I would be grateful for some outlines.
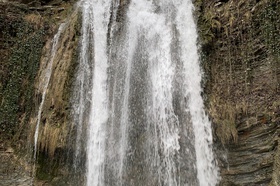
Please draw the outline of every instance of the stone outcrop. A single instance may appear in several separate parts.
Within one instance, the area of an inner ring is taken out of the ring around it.
[[[15,149],[15,153],[24,161],[33,163],[32,159],[33,155],[34,135],[37,118],[38,109],[42,98],[42,90],[38,84],[45,79],[44,75],[47,63],[50,61],[52,40],[57,31],[59,25],[64,21],[66,25],[65,28],[59,39],[58,49],[54,57],[52,73],[48,88],[41,118],[40,128],[39,132],[36,175],[40,179],[50,179],[59,174],[67,174],[58,170],[64,166],[66,161],[67,141],[71,131],[70,114],[70,104],[71,86],[76,65],[76,50],[78,46],[78,39],[80,32],[79,14],[77,10],[75,12],[72,4],[61,1],[59,3],[41,6],[37,6],[15,2],[0,3],[0,45],[1,54],[0,59],[0,73],[1,77],[0,86],[0,101],[1,105],[0,114],[0,144],[4,149],[11,146]],[[7,162],[7,166],[13,167],[13,161]]]
[[[235,1],[231,0],[227,1],[197,1],[199,13],[198,23],[202,47],[202,60],[205,71],[205,96],[209,115],[212,119],[216,137],[221,143],[218,148],[223,149],[225,152],[218,155],[220,160],[222,181],[220,185],[255,185],[279,185],[279,146],[280,124],[280,85],[279,29],[280,30],[279,18],[280,5],[279,1],[268,1],[264,0],[260,1]]]
[[[52,43],[52,39],[49,39],[44,47],[39,69],[36,79],[36,86],[37,105],[41,104],[41,98],[44,90],[40,88],[39,84],[45,77],[47,66],[51,59],[53,61],[50,80],[47,90],[45,100],[43,104],[39,134],[38,143],[38,159],[39,163],[37,169],[37,176],[48,174],[52,180],[52,176],[69,174],[69,172],[62,171],[62,167],[66,166],[66,161],[71,161],[72,156],[71,152],[72,148],[71,144],[68,146],[73,137],[71,134],[73,128],[71,120],[71,107],[70,103],[74,73],[75,72],[78,60],[77,54],[78,40],[80,34],[79,11],[74,9],[73,13],[63,20],[65,25],[58,40],[57,50],[56,50],[55,55],[51,54]],[[30,121],[32,128],[30,132],[30,141],[33,141],[37,118],[38,109],[35,115],[34,114]]]
[[[58,40],[57,50],[53,58],[53,65],[52,65],[50,82],[47,89],[46,99],[43,105],[43,111],[41,119],[43,125],[41,127],[39,137],[40,149],[47,151],[49,155],[53,156],[56,148],[65,146],[67,136],[67,132],[70,125],[69,119],[70,109],[70,103],[69,99],[71,95],[71,87],[73,75],[77,62],[75,57],[78,44],[79,28],[77,25],[78,14],[76,10],[69,18],[65,20],[65,26]],[[36,79],[37,101],[38,99],[37,105],[39,105],[43,90],[39,88],[40,81],[42,81],[45,77],[46,69],[51,57],[52,39],[49,39],[44,47],[39,69]],[[34,115],[32,121],[36,120],[37,115]],[[29,133],[34,135],[34,132]],[[35,126],[33,122],[31,124]]]

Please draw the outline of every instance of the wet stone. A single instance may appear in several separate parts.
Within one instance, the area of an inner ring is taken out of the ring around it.
[[[32,182],[32,179],[30,175],[19,162],[15,159],[13,153],[12,155],[12,151],[9,150],[9,152],[5,151],[0,151],[0,186],[30,186]]]

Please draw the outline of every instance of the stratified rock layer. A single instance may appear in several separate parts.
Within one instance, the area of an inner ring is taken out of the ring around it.
[[[249,1],[217,1],[202,2],[197,1],[198,7],[201,12],[199,14],[198,24],[201,38],[202,50],[202,59],[206,75],[205,92],[209,114],[213,122],[213,126],[217,137],[221,143],[220,148],[224,149],[224,153],[218,154],[221,167],[221,185],[275,185],[279,184],[279,161],[280,107],[280,80],[279,33],[280,27],[279,20],[280,2],[275,0]]]

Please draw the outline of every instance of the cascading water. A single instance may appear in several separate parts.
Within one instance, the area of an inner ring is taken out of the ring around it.
[[[92,62],[94,54],[92,46],[93,42],[93,36],[92,38],[93,30],[92,24],[89,24],[91,19],[93,19],[93,13],[91,7],[85,4],[83,8],[82,23],[82,35],[80,41],[80,46],[81,44],[79,59],[79,65],[75,84],[74,97],[73,104],[73,109],[74,121],[76,128],[76,144],[74,162],[74,168],[76,169],[80,166],[82,157],[82,152],[85,147],[84,142],[85,142],[82,136],[86,135],[85,129],[87,124],[91,101],[91,97],[92,75]]]
[[[33,156],[34,162],[36,161],[37,147],[38,138],[40,125],[41,119],[42,111],[44,104],[48,87],[52,73],[53,62],[58,48],[60,35],[63,31],[65,27],[66,23],[62,23],[59,28],[52,41],[52,45],[50,57],[47,64],[45,65],[47,65],[44,72],[42,72],[43,76],[42,74],[43,79],[40,80],[39,88],[38,88],[41,92],[42,90],[42,96],[37,115],[37,119],[35,131],[34,136],[34,152]]]
[[[107,48],[107,34],[110,15],[110,10],[111,2],[108,0],[103,0],[99,1],[88,1],[82,2],[83,24],[82,48],[80,57],[85,64],[93,63],[93,72],[91,97],[91,106],[88,120],[89,124],[89,129],[87,149],[87,185],[104,185],[103,181],[104,179],[104,161],[105,139],[105,126],[108,119],[108,114],[107,101],[108,97],[107,88],[107,69],[108,65]],[[87,51],[90,47],[92,51]]]
[[[82,35],[81,40],[80,64],[92,67],[91,73],[82,69],[78,76],[80,81],[84,83],[85,77],[81,73],[92,74],[92,82],[80,84],[79,93],[81,100],[88,100],[84,97],[90,98],[89,117],[81,114],[84,107],[84,101],[80,101],[77,108],[77,125],[85,122],[88,123],[87,158],[87,185],[155,185],[190,185],[213,186],[218,183],[219,176],[212,149],[212,140],[211,125],[203,109],[203,100],[201,96],[201,74],[196,44],[197,36],[196,29],[192,14],[193,8],[191,0],[153,0],[130,0],[127,12],[117,13],[119,5],[118,1],[104,0],[86,0],[81,2],[83,17]],[[77,146],[79,146],[81,137],[77,136]],[[85,85],[92,86],[92,90],[88,91]],[[124,16],[120,21],[117,16]],[[82,130],[77,126],[78,132]]]

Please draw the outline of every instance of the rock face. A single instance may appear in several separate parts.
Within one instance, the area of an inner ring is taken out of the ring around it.
[[[70,133],[71,133],[72,125],[70,117],[70,108],[71,86],[77,61],[76,55],[76,51],[78,44],[79,31],[78,20],[78,11],[74,11],[68,18],[64,20],[64,25],[57,43],[57,48],[54,54],[51,54],[52,50],[53,40],[48,40],[44,48],[37,77],[36,78],[36,86],[37,90],[36,95],[38,100],[37,105],[41,104],[41,98],[44,90],[39,86],[40,82],[46,78],[46,71],[48,63],[52,60],[52,64],[50,80],[47,89],[40,120],[41,120],[38,138],[39,156],[39,160],[42,164],[38,167],[38,171],[49,173],[50,172],[55,175],[57,170],[54,166],[58,162],[62,164],[66,162],[67,156],[66,152],[69,150],[67,145]],[[34,114],[30,121],[32,128],[30,132],[30,141],[33,141],[35,128],[37,123],[38,115]],[[49,159],[54,161],[49,164]]]
[[[198,22],[202,46],[201,50],[203,54],[202,59],[206,74],[205,93],[209,114],[212,119],[215,130],[215,134],[222,145],[219,148],[226,150],[222,154],[228,158],[220,156],[221,174],[222,178],[221,185],[272,185],[280,184],[279,179],[279,163],[280,105],[279,101],[280,97],[280,81],[279,32],[280,28],[279,19],[280,1],[231,1],[225,1],[197,2],[200,8],[200,12]]]
[[[58,172],[58,168],[64,167],[66,160],[66,152],[71,151],[71,145],[67,146],[68,140],[71,133],[72,126],[70,122],[70,100],[72,77],[75,69],[77,44],[80,28],[78,20],[79,15],[78,11],[71,10],[73,5],[61,1],[57,5],[42,6],[26,5],[15,2],[11,3],[1,3],[0,14],[0,48],[1,54],[0,61],[0,73],[1,77],[0,86],[0,101],[1,105],[0,112],[0,145],[5,147],[12,145],[16,150],[14,151],[29,162],[33,162],[34,136],[38,110],[41,100],[43,91],[39,85],[45,79],[44,75],[46,67],[50,60],[51,52],[52,39],[62,21],[64,21],[66,26],[58,41],[58,45],[56,53],[53,58],[53,64],[52,73],[47,91],[42,113],[38,141],[36,175],[39,179],[51,179],[56,175],[65,173]],[[30,175],[35,173],[30,169]],[[7,163],[7,166],[12,165],[12,163]]]
[[[53,156],[56,148],[64,146],[65,144],[68,129],[66,129],[69,115],[70,105],[69,100],[70,94],[71,80],[72,82],[71,76],[74,72],[76,60],[72,58],[75,57],[76,48],[78,43],[78,30],[75,30],[77,22],[78,15],[77,12],[68,19],[72,21],[66,21],[65,26],[58,40],[58,44],[56,52],[53,58],[53,63],[51,71],[51,76],[49,85],[48,85],[46,97],[43,108],[43,112],[41,118],[43,125],[39,135],[39,142],[41,149],[49,153],[49,155]],[[48,40],[44,48],[39,69],[38,74],[36,78],[36,83],[38,100],[37,104],[41,103],[40,97],[43,91],[43,90],[39,88],[40,81],[42,81],[45,77],[45,72],[47,64],[50,62],[50,56],[52,40]],[[37,115],[34,115],[34,119],[31,119],[31,121],[36,120]]]
[[[26,126],[29,118],[32,112],[32,108],[34,91],[34,81],[38,68],[41,55],[41,50],[45,42],[46,26],[39,16],[31,12],[28,12],[28,8],[24,5],[18,4],[12,4],[0,3],[0,50],[1,54],[0,59],[0,74],[1,78],[0,85],[0,134],[0,139],[7,139],[9,138],[18,139],[17,134],[21,134],[25,133]]]
[[[24,170],[24,166],[14,157],[12,153],[5,151],[1,151],[0,149],[0,164],[1,162],[0,175],[1,185],[16,185],[27,186],[31,185],[32,181],[32,178],[29,176],[28,171],[29,170]]]

